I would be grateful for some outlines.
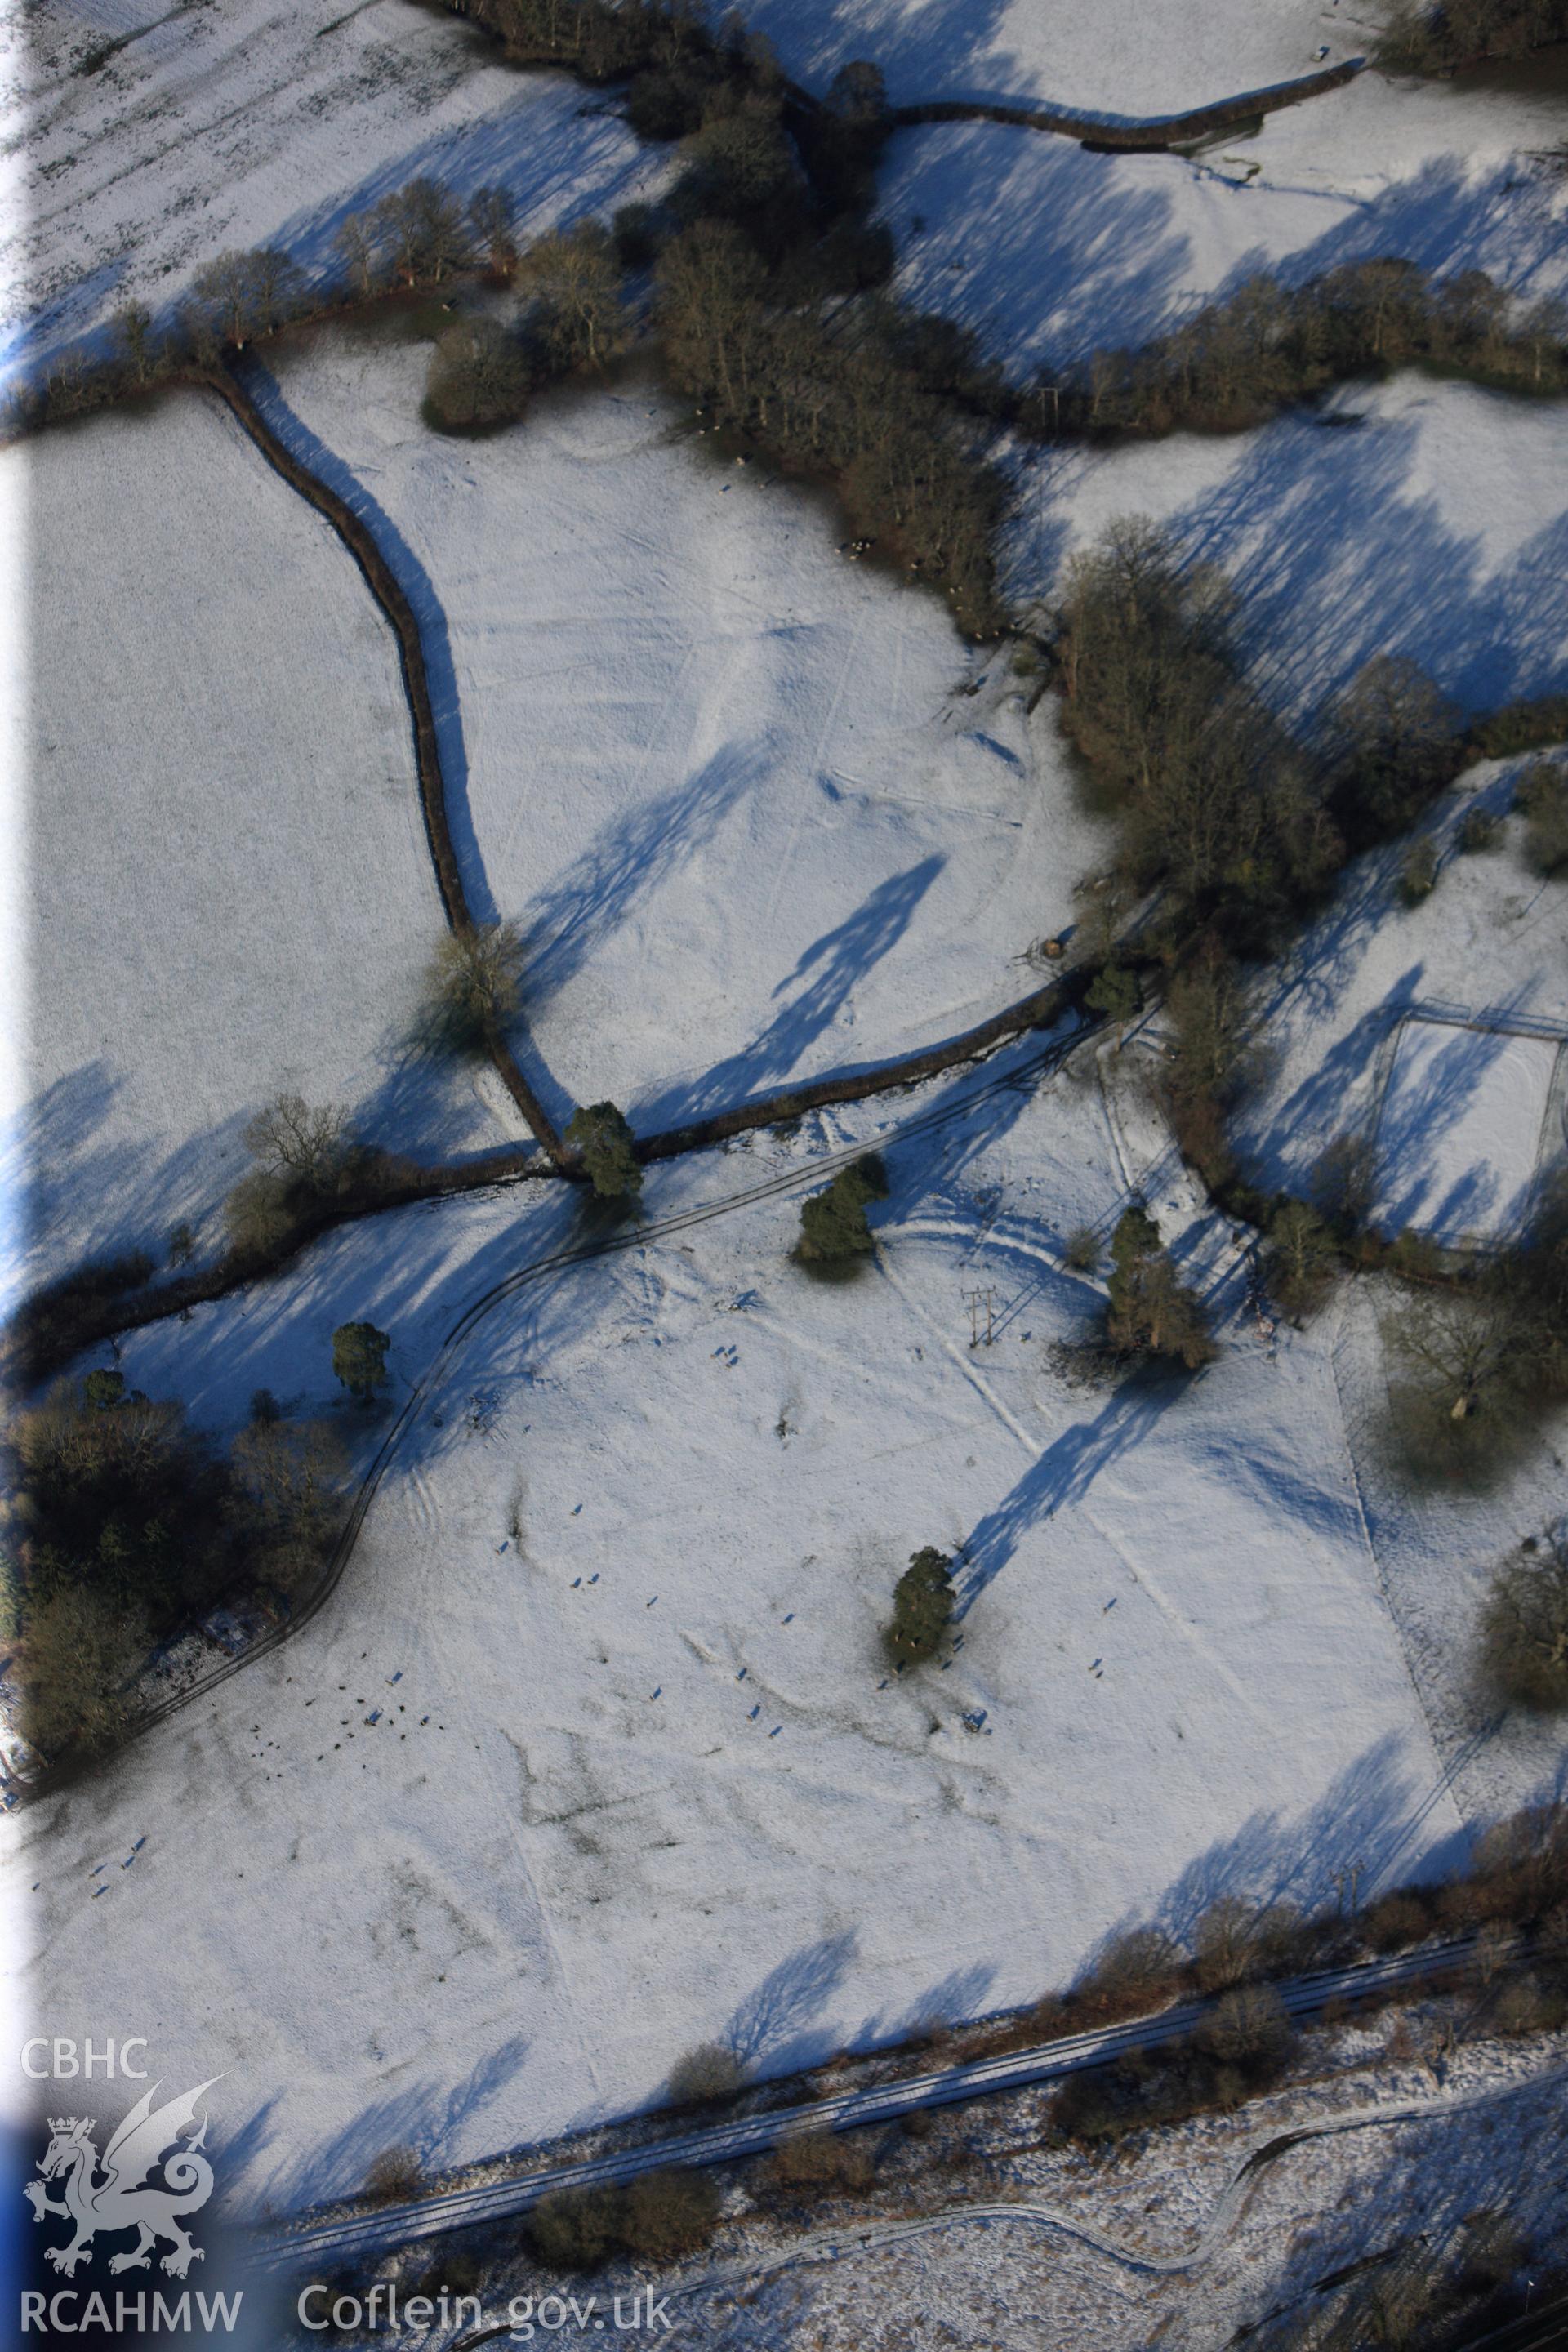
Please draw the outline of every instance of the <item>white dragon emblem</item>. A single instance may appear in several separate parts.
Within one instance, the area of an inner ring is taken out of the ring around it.
[[[96,2179],[100,2163],[92,2117],[50,2118],[50,2138],[37,2178],[23,2189],[38,2221],[54,2215],[72,2221],[76,2232],[69,2245],[45,2248],[46,2260],[68,2277],[88,2255],[94,2236],[137,2230],[136,2246],[109,2261],[111,2273],[149,2265],[153,2247],[164,2239],[173,2245],[160,2267],[177,2277],[184,2277],[192,2261],[205,2258],[178,2219],[199,2210],[212,2194],[215,2175],[203,2150],[207,2117],[186,2146],[176,2146],[181,2134],[195,2122],[200,2101],[215,2079],[151,2112],[158,2084],[144,2094],[119,2125],[102,2158],[103,2178]],[[63,2177],[63,2202],[49,2200],[45,2184]],[[164,2185],[148,2185],[147,2176],[161,2168]]]

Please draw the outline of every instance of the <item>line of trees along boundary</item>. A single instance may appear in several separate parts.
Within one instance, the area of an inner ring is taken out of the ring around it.
[[[553,1249],[519,1266],[471,1300],[451,1325],[386,1433],[356,1493],[319,1580],[297,1600],[289,1616],[236,1656],[210,1669],[184,1690],[149,1708],[132,1725],[115,1754],[301,1630],[316,1615],[342,1577],[383,1477],[409,1426],[437,1381],[448,1370],[477,1326],[493,1308],[529,1283],[562,1267],[626,1252],[764,1200],[789,1196],[854,1160],[865,1147],[858,1142],[773,1174],[735,1194],[682,1210],[665,1219]],[[963,1116],[984,1095],[1055,1070],[1104,1025],[1091,1019],[1047,1045],[1024,1066],[986,1082],[973,1096],[913,1111],[894,1131],[900,1138],[928,1131]],[[405,1187],[368,1205],[325,1213],[308,1239],[353,1216],[524,1176],[552,1176],[548,1169],[518,1165],[521,1155],[510,1152],[438,1174],[445,1180],[438,1192],[417,1194]],[[154,1298],[128,1299],[118,1328],[127,1329],[161,1318],[186,1305],[211,1300],[259,1276],[256,1268],[224,1279],[222,1268],[160,1287]],[[32,1803],[101,1769],[105,1759],[67,1750],[20,1791],[23,1804]],[[1024,1019],[1008,1034],[1039,1024]]]
[[[79,1354],[110,1339],[216,1300],[282,1271],[326,1233],[343,1223],[527,1179],[552,1179],[578,1172],[569,1160],[548,1166],[527,1149],[509,1148],[450,1166],[418,1167],[380,1180],[361,1197],[350,1195],[327,1203],[276,1258],[237,1265],[230,1261],[171,1282],[139,1286],[104,1297],[97,1310],[73,1315],[66,1342],[55,1346],[40,1316],[50,1294],[38,1292],[13,1318],[0,1370],[18,1388],[31,1387],[51,1377]],[[906,1088],[983,1057],[1019,1034],[1052,1027],[1079,1010],[1097,967],[1078,966],[953,1038],[889,1062],[795,1086],[716,1112],[706,1118],[637,1139],[637,1157],[645,1163],[672,1159],[824,1108]],[[1101,1025],[1089,1020],[1079,1035]]]
[[[447,820],[444,775],[422,641],[414,610],[367,528],[345,501],[293,456],[263,418],[240,378],[226,365],[205,373],[198,380],[225,404],[271,468],[328,522],[353,557],[394,631],[411,719],[422,816],[447,924],[457,934],[476,930]],[[534,1136],[563,1173],[573,1168],[573,1160],[556,1127],[504,1041],[496,1037],[489,1045],[490,1059]]]
[[[889,110],[888,120],[895,130],[951,121],[987,121],[1073,138],[1090,149],[1131,152],[1159,152],[1237,127],[1245,122],[1347,85],[1365,68],[1366,59],[1357,57],[1306,77],[1177,114],[1125,121],[1063,109],[1014,106],[994,102],[951,100],[916,103]]]

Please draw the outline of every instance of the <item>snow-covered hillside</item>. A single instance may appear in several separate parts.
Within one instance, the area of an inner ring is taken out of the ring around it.
[[[1498,762],[1470,772],[1460,793],[1440,805],[1428,828],[1441,861],[1433,895],[1412,907],[1398,895],[1399,848],[1363,858],[1348,872],[1332,905],[1258,985],[1261,1077],[1238,1117],[1237,1136],[1267,1183],[1300,1189],[1315,1155],[1338,1133],[1373,1137],[1379,1151],[1380,1215],[1393,1226],[1409,1223],[1455,1239],[1516,1222],[1539,1166],[1563,1152],[1559,1043],[1568,1036],[1568,949],[1563,940],[1563,885],[1530,872],[1514,823],[1493,850],[1466,855],[1458,835],[1470,810],[1507,808],[1520,764]]]
[[[1237,634],[1258,686],[1282,712],[1308,721],[1376,654],[1410,656],[1469,713],[1512,698],[1561,691],[1568,652],[1568,407],[1405,373],[1378,386],[1344,386],[1319,409],[1291,413],[1250,434],[1174,436],[1101,452],[1045,449],[1033,457],[1018,499],[1014,574],[1018,593],[1047,590],[1072,550],[1095,541],[1118,515],[1146,514],[1168,525],[1192,555],[1223,568],[1237,593]]]
[[[1457,95],[1451,87],[1398,86],[1371,77],[1188,156],[1093,152],[1072,141],[983,121],[904,129],[891,138],[879,186],[880,214],[899,241],[898,287],[906,299],[977,331],[983,349],[1016,375],[1040,376],[1100,347],[1139,343],[1264,268],[1291,283],[1369,257],[1397,256],[1442,275],[1479,268],[1527,300],[1561,291],[1567,275],[1568,184],[1552,155],[1563,132],[1564,100],[1531,101],[1509,89]]]
[[[407,711],[394,640],[351,559],[323,522],[276,478],[218,404],[193,393],[167,399],[149,416],[109,416],[4,453],[28,504],[29,710],[26,866],[29,1036],[26,1099],[12,1108],[8,1170],[26,1195],[29,1279],[63,1272],[94,1252],[138,1244],[160,1258],[175,1223],[207,1220],[199,1244],[216,1244],[216,1202],[247,1164],[239,1132],[250,1113],[284,1087],[355,1106],[372,1139],[434,1155],[510,1139],[468,1084],[410,1052],[420,971],[444,925],[419,813]]]
[[[788,68],[819,88],[848,59],[870,58],[880,62],[897,104],[934,98],[1046,102],[1121,117],[1174,112],[1310,74],[1325,44],[1331,62],[1365,53],[1372,18],[1361,0],[1224,0],[1216,7],[1150,9],[1136,0],[1106,0],[1089,9],[1068,0],[749,0],[744,16],[772,37]]]
[[[470,903],[518,919],[529,941],[528,1024],[547,1101],[617,1099],[641,1128],[662,1126],[822,1071],[871,1061],[961,1030],[1032,984],[1023,951],[1071,920],[1072,886],[1094,863],[1104,832],[1082,814],[1047,703],[1030,716],[1005,653],[966,647],[933,596],[843,558],[831,509],[763,467],[731,464],[668,401],[637,382],[542,400],[520,426],[486,439],[441,438],[419,416],[427,349],[334,336],[315,339],[279,369],[285,407],[268,410],[286,436],[305,425],[309,458],[357,499],[448,650],[459,722],[444,739],[443,758],[467,826]]]
[[[1328,1316],[1303,1336],[1255,1324],[1232,1240],[1205,1214],[1142,1106],[1137,1048],[1036,1087],[1023,1074],[1031,1046],[986,1074],[928,1089],[917,1105],[963,1114],[889,1150],[893,1186],[877,1265],[849,1286],[818,1286],[787,1261],[795,1205],[774,1198],[516,1291],[425,1392],[336,1598],[297,1640],[151,1735],[127,1773],[26,1814],[16,1865],[29,1882],[50,1858],[31,1932],[47,1946],[64,2032],[114,1994],[148,2018],[171,2068],[224,2069],[248,2190],[288,2201],[352,2187],[392,2142],[447,2162],[644,2101],[689,2042],[726,2032],[767,2071],[935,2015],[979,2011],[1069,1976],[1113,1924],[1152,1913],[1180,1927],[1223,1890],[1321,1899],[1352,1860],[1373,1883],[1454,1861],[1475,1785],[1505,1801],[1536,1785],[1541,1752],[1443,1700],[1427,1721],[1370,1537],[1340,1395],[1377,1376],[1376,1327]],[[127,1374],[222,1423],[259,1381],[327,1405],[331,1326],[364,1313],[393,1332],[399,1384],[418,1381],[458,1308],[559,1236],[560,1205],[516,1195],[339,1234],[279,1285],[125,1342]],[[1226,1354],[1200,1381],[1083,1392],[1052,1370],[1048,1343],[1077,1329],[1097,1292],[1064,1266],[1066,1229],[1111,1220],[1137,1183],[1221,1316]],[[952,1663],[890,1678],[877,1640],[903,1560],[925,1541],[956,1553],[965,1612]],[[648,1221],[810,1162],[822,1141],[879,1130],[861,1115],[650,1177]],[[1522,1487],[1400,1555],[1458,1636],[1478,1574],[1529,1502]],[[994,1343],[973,1349],[967,1292],[992,1292]],[[95,1900],[93,1869],[146,1837],[135,1864]]]
[[[1153,1920],[1183,1937],[1218,1895],[1325,1904],[1461,1869],[1480,1827],[1564,1784],[1561,1719],[1501,1710],[1474,1678],[1476,1621],[1497,1560],[1563,1510],[1563,1413],[1486,1492],[1414,1491],[1388,1445],[1392,1276],[1351,1276],[1301,1329],[1269,1307],[1261,1235],[1218,1213],[1168,1128],[1169,1037],[1153,966],[1135,1018],[1015,1037],[987,1063],[647,1166],[641,1202],[611,1210],[561,1173],[342,1224],[265,1280],[111,1340],[125,1381],[225,1441],[276,1402],[341,1433],[363,1508],[343,1574],[322,1605],[95,1770],[3,1792],[10,1998],[59,2036],[144,2035],[162,2077],[209,2084],[230,2207],[245,2221],[358,2189],[388,2150],[448,2167],[647,2107],[691,2046],[718,2040],[764,2076],[1070,1982],[1120,1927]],[[1110,835],[1060,733],[1042,644],[967,645],[938,596],[854,543],[836,506],[660,390],[651,351],[543,395],[504,430],[444,436],[421,414],[437,302],[510,315],[520,294],[447,281],[367,323],[294,326],[235,364],[272,432],[358,513],[417,615],[455,852],[472,913],[522,935],[516,1057],[554,1118],[609,1097],[647,1134],[950,1038],[1041,985]],[[498,1086],[414,1046],[420,974],[443,929],[396,645],[354,560],[216,399],[188,386],[48,429],[0,452],[28,636],[23,740],[27,1049],[0,1171],[27,1223],[14,1274],[29,1284],[136,1244],[164,1265],[178,1223],[212,1256],[251,1113],[285,1088],[347,1109],[366,1139],[435,1163],[521,1136]],[[0,373],[96,328],[128,297],[163,307],[223,247],[276,242],[324,275],[343,215],[418,174],[511,190],[523,237],[658,189],[669,153],[635,141],[609,93],[507,69],[472,26],[414,1],[36,0],[11,23],[5,100],[31,155],[6,226]],[[1292,276],[1390,251],[1543,294],[1568,283],[1556,68],[1416,86],[1373,74],[1189,157],[1120,157],[994,124],[900,131],[879,184],[905,298],[963,320],[1016,373],[1150,333],[1266,262]],[[1002,541],[1005,593],[1046,616],[1064,564],[1122,514],[1148,513],[1231,581],[1241,661],[1303,737],[1372,656],[1411,656],[1469,714],[1568,680],[1568,408],[1408,373],[1243,432],[1117,447],[995,445],[1016,495]],[[1479,1250],[1510,1232],[1568,1141],[1566,886],[1529,870],[1506,812],[1520,763],[1478,768],[1426,813],[1436,887],[1405,905],[1397,842],[1349,866],[1319,917],[1249,980],[1257,1032],[1231,1139],[1246,1173],[1299,1188],[1331,1138],[1364,1135],[1376,1156],[1376,1219]],[[792,70],[819,89],[847,57],[879,58],[897,100],[1026,96],[1131,115],[1236,96],[1367,47],[1373,0],[750,0]],[[1218,1342],[1196,1377],[1089,1360],[1112,1232],[1143,1202]],[[792,1255],[804,1195],[870,1148],[890,1183],[852,1278],[816,1279]],[[900,1572],[928,1544],[952,1559],[959,1613],[938,1656],[897,1672],[882,1640]],[[366,1318],[390,1336],[390,1396],[350,1404],[332,1369],[334,1331]],[[1188,2335],[1253,2310],[1227,2255]],[[124,1529],[110,1515],[68,1559],[110,1580]],[[801,2315],[782,2289],[744,2323],[769,2352]]]
[[[464,194],[487,183],[509,187],[524,236],[645,194],[660,167],[604,103],[562,76],[519,76],[472,26],[410,0],[372,0],[360,6],[314,0],[260,12],[236,0],[205,0],[164,9],[154,0],[49,0],[9,16],[1,67],[8,145],[20,151],[7,184],[0,269],[0,374],[25,368],[36,354],[88,334],[131,299],[162,311],[222,249],[284,245],[312,279],[342,275],[332,239],[344,216],[423,173]]]

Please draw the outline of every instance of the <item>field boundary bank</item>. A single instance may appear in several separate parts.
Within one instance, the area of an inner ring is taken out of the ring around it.
[[[1034,2085],[1106,2064],[1127,2052],[1160,2044],[1199,2023],[1215,2004],[1202,1996],[1137,2018],[934,2072],[708,2125],[643,2144],[469,2188],[439,2191],[378,2212],[363,2210],[273,2234],[262,2258],[282,2268],[295,2261],[360,2257],[391,2242],[400,2245],[520,2215],[552,2191],[616,2186],[650,2170],[704,2167],[748,2159],[803,2136],[844,2131],[895,2120],[908,2113]],[[1291,2019],[1310,2018],[1332,2005],[1427,1983],[1473,1963],[1476,1939],[1468,1937],[1441,1947],[1364,1960],[1272,1982],[1270,1990]]]
[[[448,1328],[392,1423],[357,1489],[321,1575],[289,1614],[239,1654],[214,1666],[186,1687],[144,1712],[105,1757],[61,1757],[17,1790],[21,1808],[58,1793],[114,1761],[145,1735],[302,1631],[331,1598],[346,1570],[373,1501],[406,1432],[437,1382],[450,1370],[472,1332],[492,1308],[533,1281],[568,1266],[629,1251],[742,1208],[805,1188],[858,1159],[871,1145],[860,1140],[713,1202],[700,1204],[656,1223],[630,1222],[624,1231],[552,1251],[515,1269],[468,1303]],[[1051,1074],[1081,1045],[1100,1033],[1103,1024],[1090,1020],[1045,1047],[1032,1059],[947,1102],[919,1111],[876,1139],[880,1148],[964,1117],[991,1093],[1025,1086]],[[388,1200],[375,1209],[407,1204]],[[167,1307],[142,1321],[161,1319]]]
[[[1344,86],[1366,69],[1368,59],[1360,56],[1310,75],[1170,116],[1124,120],[1067,109],[1029,107],[990,101],[935,100],[891,108],[887,118],[892,130],[951,121],[986,121],[1073,138],[1091,150],[1123,152],[1166,152],[1182,144],[1204,139]]]
[[[1140,117],[1055,106],[1027,106],[997,100],[914,101],[887,110],[881,120],[892,130],[942,120],[987,120],[1076,138],[1089,145],[1135,152],[1161,152],[1178,142],[1201,138],[1342,87],[1369,67],[1369,57],[1359,55],[1329,67],[1169,115]],[[438,0],[443,8],[477,26],[497,45],[506,64],[521,72],[560,71],[594,91],[621,88],[643,69],[632,65],[602,76],[584,65],[581,55],[515,47],[506,26],[493,19],[483,0]],[[780,85],[790,105],[809,116],[830,112],[832,104],[786,75]]]
[[[265,419],[240,374],[226,364],[203,372],[197,380],[222,400],[270,467],[328,522],[353,559],[395,635],[412,728],[422,816],[446,919],[454,934],[471,934],[475,929],[448,823],[444,775],[422,637],[414,610],[366,524],[342,499],[294,455]],[[563,1172],[573,1165],[559,1131],[505,1043],[497,1037],[488,1046],[490,1059],[537,1140]]]
[[[33,1387],[91,1348],[279,1275],[319,1239],[340,1225],[520,1181],[575,1177],[571,1162],[544,1165],[528,1150],[511,1146],[458,1163],[414,1170],[360,1198],[328,1204],[300,1231],[289,1251],[268,1263],[226,1270],[222,1265],[147,1290],[105,1300],[99,1317],[76,1328],[68,1351],[26,1360],[26,1301],[16,1313],[0,1371],[20,1386]],[[1083,999],[1093,978],[1093,967],[1076,967],[957,1036],[910,1055],[788,1087],[637,1140],[636,1154],[642,1164],[672,1159],[837,1104],[858,1102],[919,1084],[988,1055],[1021,1034],[1052,1028],[1070,1013],[1080,1017],[1071,1043],[1102,1024],[1083,1015]],[[837,1160],[829,1154],[811,1164],[825,1173]]]

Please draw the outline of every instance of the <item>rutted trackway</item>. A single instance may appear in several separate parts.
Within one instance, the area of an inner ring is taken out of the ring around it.
[[[868,2228],[816,2232],[760,2263],[731,2263],[660,2290],[661,2301],[672,2303],[759,2281],[784,2271],[978,2222],[1010,2221],[1054,2230],[1129,2270],[1156,2276],[1183,2276],[1205,2267],[1230,2236],[1263,2173],[1299,2146],[1408,2122],[1440,2121],[1568,2081],[1568,2067],[1556,2067],[1535,2075],[1451,2097],[1408,2099],[1355,2109],[1326,2120],[1272,2134],[1251,2150],[1226,2182],[1197,2241],[1184,2252],[1163,2255],[1135,2247],[1096,2229],[1069,2210],[1028,2199],[959,2203],[917,2218],[874,2223]],[[497,2330],[465,2338],[458,2352],[492,2339]]]
[[[825,2130],[838,2132],[893,2121],[906,2114],[1048,2082],[1110,2063],[1126,2053],[1155,2047],[1197,2024],[1214,2004],[1199,1999],[1122,2023],[907,2079],[713,2124],[637,2147],[494,2182],[276,2234],[263,2243],[263,2258],[280,2266],[321,2265],[514,2217],[555,2189],[614,2186],[657,2168],[710,2167],[762,2156],[784,2142]],[[1369,1960],[1284,1981],[1272,1988],[1288,2015],[1300,2019],[1320,2013],[1328,2004],[1386,1992],[1470,1964],[1473,1938],[1440,1948]]]
[[[477,1297],[454,1323],[389,1427],[360,1486],[321,1580],[287,1620],[143,1715],[117,1753],[301,1631],[329,1601],[349,1564],[373,1501],[404,1440],[436,1386],[449,1373],[474,1331],[489,1314],[521,1289],[563,1268],[639,1247],[764,1200],[807,1188],[873,1147],[867,1139],[737,1192],[660,1220],[632,1222],[624,1231],[546,1253],[526,1263]],[[919,1111],[882,1131],[874,1140],[880,1149],[966,1117],[974,1105],[1005,1089],[1027,1090],[1104,1024],[1089,1019],[1032,1057],[943,1103]],[[35,1803],[94,1769],[90,1763],[75,1764],[68,1759],[37,1775],[19,1794],[22,1804]]]

